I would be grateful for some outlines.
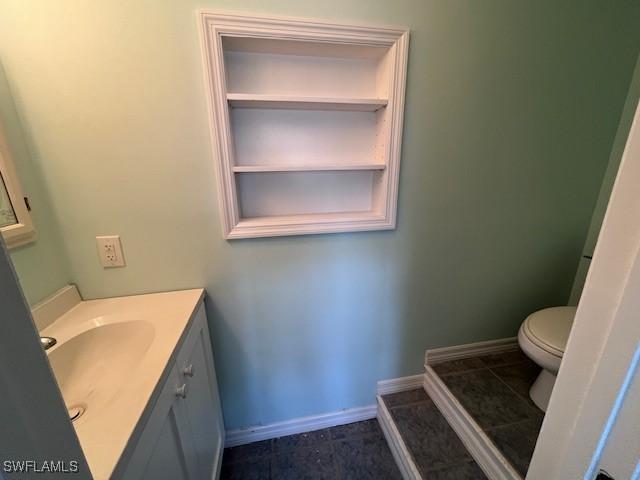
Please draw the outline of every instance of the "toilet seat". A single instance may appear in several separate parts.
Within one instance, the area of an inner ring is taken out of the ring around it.
[[[535,312],[527,317],[523,323],[522,328],[522,333],[536,346],[549,354],[561,359],[564,353],[566,345],[572,326],[576,311],[576,307],[570,306],[563,307],[554,307],[545,309]]]

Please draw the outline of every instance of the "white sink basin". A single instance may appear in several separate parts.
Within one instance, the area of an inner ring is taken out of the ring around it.
[[[97,326],[72,337],[52,350],[48,357],[68,409],[79,407],[85,410],[83,421],[93,414],[98,414],[108,401],[126,387],[128,379],[136,368],[153,342],[155,331],[152,325],[143,321],[127,321]]]
[[[93,476],[95,480],[109,480],[136,427],[150,403],[154,391],[161,381],[172,354],[204,293],[202,289],[85,301],[81,301],[40,332],[41,336],[54,337],[58,343],[46,352],[67,407],[72,411],[77,407],[83,412],[73,424]]]

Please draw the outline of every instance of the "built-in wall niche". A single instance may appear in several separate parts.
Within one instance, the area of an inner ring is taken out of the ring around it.
[[[333,24],[315,21],[240,16],[203,12],[201,16],[207,86],[210,96],[211,123],[217,166],[218,185],[224,232],[227,238],[236,238],[350,231],[392,229],[395,225],[408,41],[407,29]]]

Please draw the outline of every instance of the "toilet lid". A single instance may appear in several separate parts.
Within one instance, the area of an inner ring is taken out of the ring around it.
[[[576,312],[576,307],[552,307],[535,312],[528,317],[525,321],[526,332],[528,337],[542,348],[558,356],[562,356],[564,352]]]

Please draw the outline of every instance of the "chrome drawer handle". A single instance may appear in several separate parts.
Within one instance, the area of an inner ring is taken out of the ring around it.
[[[176,391],[176,395],[177,397],[186,398],[186,388],[187,388],[186,384],[183,384],[183,385],[177,388]]]
[[[193,377],[194,375],[194,369],[192,364],[191,364],[183,369],[183,374],[184,376]]]

